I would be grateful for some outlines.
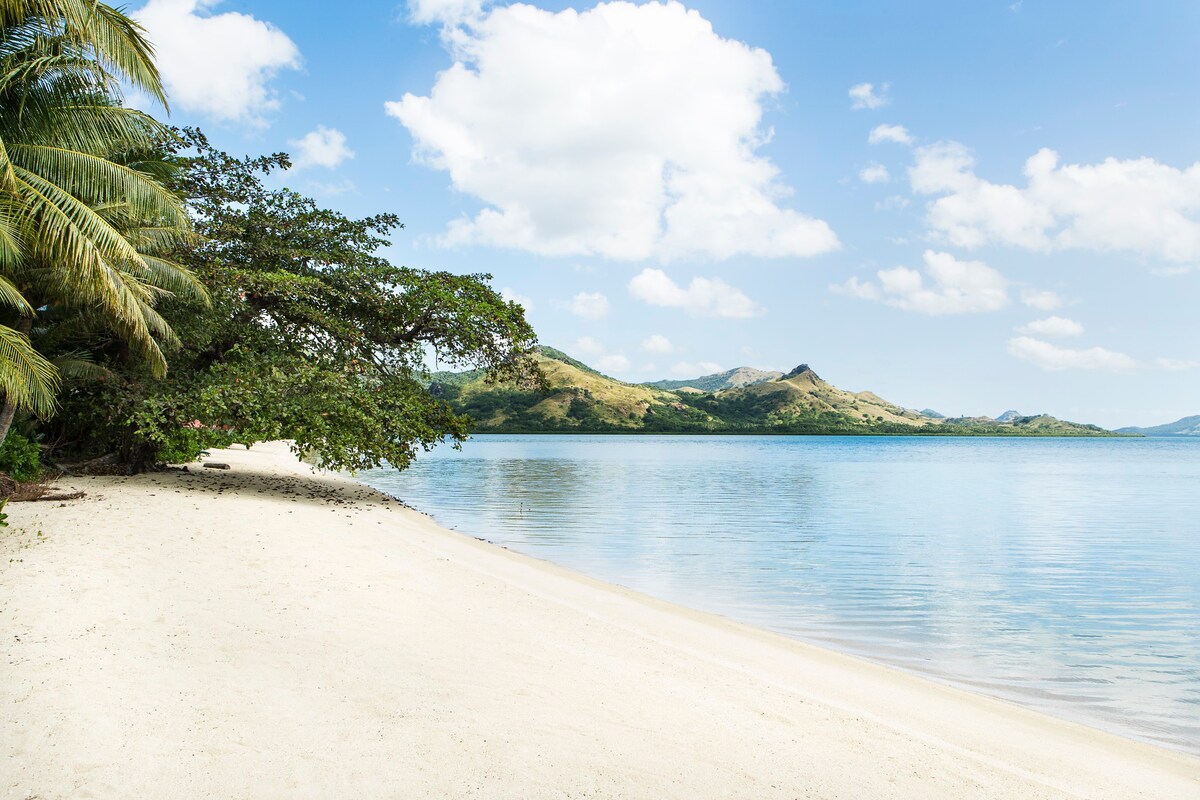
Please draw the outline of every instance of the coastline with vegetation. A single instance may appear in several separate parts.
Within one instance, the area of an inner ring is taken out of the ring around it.
[[[64,479],[62,487],[87,493],[72,504],[28,503],[12,508],[3,554],[4,678],[6,789],[16,796],[66,796],[84,788],[111,798],[169,794],[239,796],[565,796],[681,797],[1192,798],[1200,788],[1200,761],[645,597],[440,528],[426,517],[339,475],[315,472],[280,443],[210,453],[229,468]]]
[[[892,403],[869,391],[849,392],[827,382],[805,363],[787,373],[743,367],[694,379],[635,384],[619,381],[554,348],[540,345],[530,357],[545,379],[538,384],[516,385],[498,383],[481,370],[433,373],[429,383],[431,394],[471,420],[473,433],[547,433],[813,435],[999,436],[1004,437],[1047,436],[1085,437],[1129,435],[1090,425],[1065,421],[1046,414],[1025,416],[1010,411],[998,418],[980,417],[950,418],[929,409],[919,411]]]

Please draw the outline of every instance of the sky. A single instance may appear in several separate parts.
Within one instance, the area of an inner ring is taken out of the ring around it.
[[[289,151],[294,167],[273,179],[351,216],[396,212],[405,223],[386,254],[399,265],[493,275],[493,286],[524,305],[541,340],[626,381],[693,377],[739,366],[786,370],[804,362],[836,386],[955,416],[1044,413],[1107,427],[1160,424],[1200,410],[1200,3],[1042,0],[889,2],[544,2],[533,4],[447,0],[326,4],[277,0],[151,0],[130,9],[154,42],[171,103],[170,123],[200,126],[217,146],[237,155]]]

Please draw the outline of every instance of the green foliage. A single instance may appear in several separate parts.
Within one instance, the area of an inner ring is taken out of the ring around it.
[[[41,477],[42,469],[39,445],[13,430],[0,445],[0,472],[19,482],[34,481]]]
[[[356,220],[324,208],[296,192],[264,188],[261,176],[288,163],[285,155],[238,159],[212,149],[197,131],[181,133],[191,149],[178,155],[175,184],[194,212],[201,241],[180,243],[168,256],[186,266],[208,287],[208,297],[178,295],[161,306],[162,318],[178,336],[170,374],[160,380],[99,337],[86,340],[85,347],[114,378],[75,383],[68,391],[52,437],[79,455],[115,452],[134,467],[193,458],[201,449],[229,443],[288,438],[298,453],[314,452],[331,468],[364,469],[386,462],[403,468],[419,449],[467,436],[468,421],[427,385],[426,356],[432,350],[440,363],[476,370],[491,380],[533,380],[538,376],[530,355],[537,341],[519,306],[505,301],[488,283],[490,276],[432,272],[396,266],[376,254],[400,223],[389,213]],[[61,346],[79,347],[78,336]]]
[[[89,0],[7,0],[0,7],[0,381],[6,408],[0,416],[0,441],[17,409],[46,417],[55,411],[60,375],[56,364],[45,358],[30,333],[39,331],[43,318],[74,314],[76,324],[104,331],[161,376],[167,368],[161,345],[172,342],[174,334],[153,308],[165,291],[179,291],[186,285],[203,293],[190,275],[160,255],[164,244],[189,233],[189,222],[180,198],[162,185],[166,167],[155,157],[158,144],[170,135],[166,128],[144,113],[124,106],[118,86],[127,84],[163,101],[162,87],[141,28],[116,8]]]

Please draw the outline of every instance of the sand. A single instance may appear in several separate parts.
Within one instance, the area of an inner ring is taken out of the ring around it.
[[[1200,798],[1200,761],[638,595],[449,531],[351,481],[311,472],[277,443],[212,454],[233,468],[65,481],[87,493],[80,501],[10,505],[12,527],[0,533],[0,752],[0,796],[14,798],[935,798]]]

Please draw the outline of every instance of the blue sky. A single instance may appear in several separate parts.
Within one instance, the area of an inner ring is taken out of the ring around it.
[[[1200,47],[1200,6],[1189,2],[761,2],[481,4],[475,0],[327,3],[152,0],[134,10],[156,43],[173,106],[171,122],[201,126],[216,145],[235,153],[292,152],[299,166],[279,180],[351,215],[395,211],[407,223],[388,255],[407,266],[493,273],[496,286],[525,302],[541,339],[628,381],[691,376],[742,365],[786,370],[804,361],[836,385],[951,414],[1045,413],[1106,426],[1160,423],[1200,411]]]

